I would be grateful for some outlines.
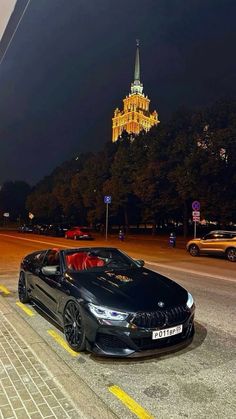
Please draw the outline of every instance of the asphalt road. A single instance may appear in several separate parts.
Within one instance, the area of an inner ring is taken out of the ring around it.
[[[97,238],[91,245],[109,245],[121,248],[134,257],[146,260],[147,267],[167,275],[181,284],[193,294],[196,302],[196,332],[193,342],[185,349],[174,353],[146,359],[124,359],[126,360],[98,358],[86,353],[75,357],[70,354],[48,332],[52,329],[58,336],[63,338],[63,333],[32,307],[33,316],[28,316],[17,304],[17,282],[20,259],[26,254],[38,249],[52,247],[76,247],[77,243],[63,239],[31,235],[26,235],[10,232],[0,232],[0,287],[4,286],[11,291],[5,298],[22,320],[23,318],[60,358],[63,366],[64,362],[75,373],[78,380],[83,380],[110,408],[120,418],[206,418],[236,418],[235,396],[236,392],[235,368],[236,364],[235,339],[236,332],[235,311],[236,265],[225,260],[210,257],[193,258],[185,252],[183,243],[175,249],[169,249],[166,242],[160,239],[136,238],[131,236],[125,243],[119,243],[116,238],[109,238],[107,243],[101,238]],[[127,408],[127,397],[131,397],[138,405],[130,404]],[[121,389],[119,393],[110,392],[115,388]],[[121,394],[121,400],[117,395]]]

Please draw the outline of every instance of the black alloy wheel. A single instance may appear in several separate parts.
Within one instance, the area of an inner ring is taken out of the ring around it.
[[[228,250],[227,248],[226,255],[228,260],[232,262],[236,262],[236,248],[229,248]]]
[[[22,272],[21,271],[18,283],[18,293],[19,299],[21,303],[26,303],[30,302],[30,299],[28,294],[26,282],[24,273]]]
[[[189,251],[190,255],[195,257],[196,256],[200,255],[199,254],[199,249],[197,245],[196,244],[192,244],[191,246],[190,244]]]
[[[64,333],[67,341],[69,345],[74,351],[78,352],[84,350],[86,346],[85,339],[85,332],[83,323],[80,309],[77,303],[70,301],[66,306],[63,317],[64,321]]]

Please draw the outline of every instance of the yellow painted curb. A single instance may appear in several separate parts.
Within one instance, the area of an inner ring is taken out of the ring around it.
[[[16,302],[16,305],[24,311],[27,315],[31,316],[31,317],[35,315],[35,313],[25,305],[24,304],[20,302]]]
[[[119,387],[114,385],[109,387],[109,391],[113,394],[126,405],[131,412],[135,414],[138,418],[143,419],[155,419],[153,415],[150,414],[147,410],[143,408],[125,392]]]
[[[69,353],[73,356],[76,357],[80,354],[71,349],[67,343],[58,333],[51,329],[50,329],[46,331],[48,332],[47,333],[61,346]]]
[[[7,289],[8,288],[3,285],[0,285],[0,290],[3,294],[8,295],[10,294],[10,291]]]

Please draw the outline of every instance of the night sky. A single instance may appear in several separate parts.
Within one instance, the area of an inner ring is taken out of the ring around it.
[[[144,92],[151,100],[150,110],[158,109],[160,122],[165,121],[179,108],[192,108],[206,106],[221,98],[236,96],[236,33],[235,28],[236,0],[45,0],[32,0],[0,69],[0,183],[9,180],[24,180],[33,184],[52,171],[59,164],[83,151],[96,151],[102,148],[103,144],[111,139],[111,120],[115,107],[122,107],[122,100],[129,92],[133,79],[136,38],[140,38],[141,80],[144,86]]]

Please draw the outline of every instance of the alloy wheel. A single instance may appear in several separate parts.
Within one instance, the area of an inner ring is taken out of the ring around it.
[[[191,255],[192,256],[198,256],[199,254],[199,249],[197,245],[193,244],[189,247],[189,252]]]
[[[85,347],[85,335],[83,323],[79,306],[74,301],[70,301],[67,305],[65,309],[64,316],[64,333],[67,341],[69,345],[73,350],[78,351],[82,351]]]
[[[236,250],[235,248],[231,248],[227,250],[227,256],[228,260],[232,262],[236,262]]]

